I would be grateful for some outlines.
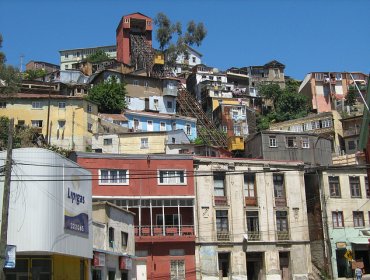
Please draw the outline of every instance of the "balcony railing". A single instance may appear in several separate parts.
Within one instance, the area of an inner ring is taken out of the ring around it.
[[[276,197],[275,200],[275,206],[278,207],[283,207],[287,206],[286,198],[284,197]]]
[[[289,231],[277,231],[277,240],[289,240]]]
[[[256,241],[260,240],[260,232],[256,231],[248,231],[248,241]]]
[[[194,231],[194,226],[192,225],[180,225],[180,227],[176,225],[170,226],[152,226],[152,231],[150,225],[146,225],[144,226],[135,226],[135,236],[192,236],[195,234]]]
[[[228,241],[230,240],[230,236],[229,232],[221,231],[223,232],[217,232],[217,241]]]
[[[228,204],[228,200],[226,196],[214,196],[215,207],[216,206],[227,206]]]
[[[245,197],[245,206],[257,206],[257,198],[255,197]]]
[[[356,128],[356,127],[354,128],[344,129],[343,132],[343,136],[345,137],[359,135],[360,133],[360,128]]]

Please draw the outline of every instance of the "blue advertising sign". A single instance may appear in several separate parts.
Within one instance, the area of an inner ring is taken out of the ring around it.
[[[68,181],[65,181],[65,185],[64,190],[65,195],[64,228],[70,230],[85,234],[89,234],[88,219],[88,210],[86,200],[86,193],[87,188],[85,180],[81,180],[80,176],[72,175]]]

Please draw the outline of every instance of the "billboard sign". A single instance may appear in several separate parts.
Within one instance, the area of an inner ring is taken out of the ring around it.
[[[70,176],[65,176],[64,187],[64,228],[73,231],[88,235],[89,231],[88,219],[89,207],[90,203],[87,202],[87,199],[92,199],[88,196],[90,187],[89,184],[89,180],[85,180],[85,177],[81,178],[82,177],[75,174],[71,174]]]

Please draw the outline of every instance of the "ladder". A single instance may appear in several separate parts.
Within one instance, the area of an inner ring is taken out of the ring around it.
[[[177,107],[178,114],[189,117],[196,118],[197,120],[197,132],[198,136],[202,139],[205,144],[220,147],[227,147],[227,139],[226,135],[221,132],[213,123],[208,117],[202,109],[199,103],[187,90],[182,84],[180,84],[178,94],[178,98],[177,102],[178,108]]]

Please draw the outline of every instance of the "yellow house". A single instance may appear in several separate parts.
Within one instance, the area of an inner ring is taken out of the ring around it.
[[[78,151],[86,151],[86,149],[91,147],[91,138],[93,133],[97,131],[98,119],[98,109],[96,104],[90,101],[85,100],[83,96],[68,96],[51,94],[29,93],[18,93],[8,96],[4,96],[0,97],[0,116],[5,116],[10,118],[14,118],[16,126],[29,126],[36,127],[49,143],[66,149],[70,149]]]

